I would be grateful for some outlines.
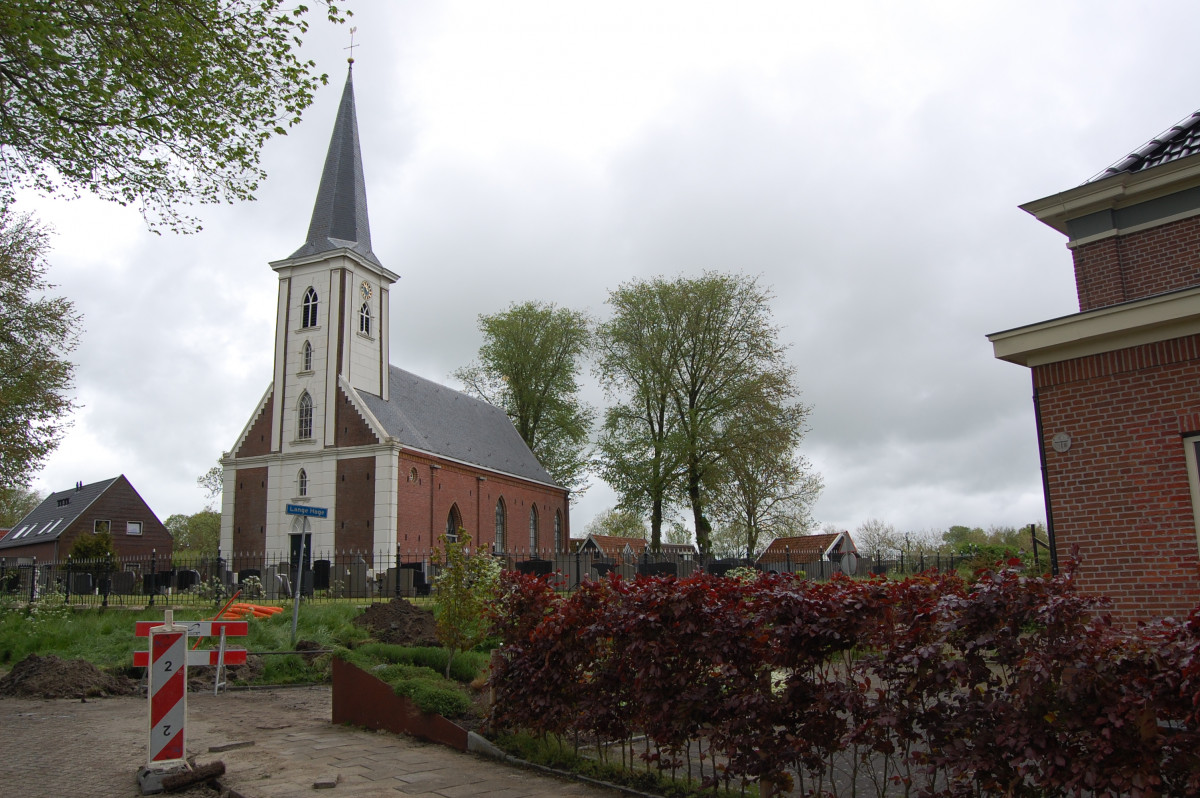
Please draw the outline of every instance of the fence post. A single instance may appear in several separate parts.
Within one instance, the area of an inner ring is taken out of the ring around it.
[[[785,554],[786,570],[789,575],[792,571],[791,559],[790,554],[790,549],[786,544],[784,548]]]
[[[148,607],[154,606],[154,601],[156,590],[156,549],[152,549],[150,563],[149,598]]]
[[[31,574],[30,601],[31,605],[36,600],[37,596],[36,587],[37,589],[37,556],[32,557]]]
[[[66,567],[66,579],[64,587],[65,599],[65,603],[70,604],[71,588],[72,564],[72,556],[68,553]]]
[[[113,557],[110,551],[106,556],[104,568],[104,580],[101,584],[102,600],[102,608],[107,608],[111,582],[111,576],[113,568]]]

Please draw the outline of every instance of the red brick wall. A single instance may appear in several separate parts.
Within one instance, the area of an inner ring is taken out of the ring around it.
[[[248,457],[264,455],[270,453],[270,427],[273,410],[273,394],[267,400],[262,411],[254,420],[242,444],[234,454],[234,457]]]
[[[351,405],[350,400],[343,390],[339,387],[337,403],[335,407],[335,446],[342,447],[368,445],[378,443],[378,439],[359,412]]]
[[[242,564],[239,555],[246,555],[252,558],[253,567],[259,567],[259,559],[265,552],[265,529],[267,510],[267,467],[237,469],[234,490],[233,536],[230,568],[234,570],[252,566]]]
[[[1053,524],[1061,564],[1078,545],[1083,561],[1078,577],[1084,590],[1111,596],[1120,619],[1131,621],[1168,615],[1183,616],[1200,602],[1200,562],[1182,436],[1195,431],[1200,414],[1200,335],[1036,367],[1032,372],[1041,412]],[[1055,452],[1050,442],[1060,431],[1069,434],[1073,443],[1066,453]]]
[[[1111,237],[1075,248],[1073,254],[1080,311],[1085,311],[1166,292],[1200,285],[1200,217],[1193,217],[1127,235]]]
[[[405,557],[426,556],[439,536],[445,532],[451,507],[457,505],[463,526],[477,545],[491,547],[495,540],[495,507],[498,497],[503,496],[507,510],[508,549],[526,555],[529,547],[529,508],[536,501],[539,514],[539,547],[545,554],[552,549],[554,542],[554,514],[560,512],[563,520],[563,547],[569,535],[569,515],[566,492],[495,474],[478,471],[467,466],[405,453],[400,456],[400,477],[398,491],[398,543]],[[410,482],[409,475],[415,467],[417,480]],[[442,466],[431,470],[430,465]]]
[[[340,553],[352,551],[363,553],[369,565],[373,563],[373,524],[375,505],[375,457],[365,457],[339,460],[337,464],[335,550]]]

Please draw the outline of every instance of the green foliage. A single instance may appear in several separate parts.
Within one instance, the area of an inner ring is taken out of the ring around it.
[[[8,486],[0,486],[0,528],[12,528],[25,516],[39,505],[43,498],[37,491],[30,490],[21,485],[12,485]]]
[[[171,534],[174,542],[174,552],[185,553],[214,557],[218,550],[220,533],[220,514],[210,509],[206,509],[192,515],[174,514],[167,518],[164,525]]]
[[[374,642],[368,642],[354,648],[354,655],[380,662],[410,665],[422,667],[444,674],[449,655],[445,648],[438,647],[404,646]],[[454,657],[448,677],[462,683],[468,683],[480,676],[486,668],[490,658],[490,653],[475,651],[465,651]]]
[[[603,511],[596,515],[584,529],[585,535],[597,535],[640,539],[644,541],[647,537],[647,527],[641,515],[635,511],[614,507]]]
[[[77,346],[80,317],[69,300],[46,295],[55,287],[46,281],[48,231],[28,216],[11,214],[0,199],[0,332],[0,487],[8,490],[26,484],[57,445],[70,424],[69,417],[76,406],[71,396],[75,366],[66,359]],[[3,93],[5,114],[0,115],[0,129],[9,111],[8,97]],[[4,85],[3,76],[9,71],[0,67],[0,91]],[[0,27],[8,15],[0,11]]]
[[[389,684],[398,695],[408,697],[422,710],[453,718],[469,713],[472,704],[470,695],[456,682],[470,682],[479,676],[482,671],[481,661],[476,658],[471,666],[463,656],[456,659],[463,667],[456,668],[455,681],[441,675],[438,668],[429,663],[429,658],[423,652],[443,650],[373,643],[368,643],[351,650],[340,650],[335,655]]]
[[[750,277],[707,272],[698,278],[656,279],[625,284],[609,295],[614,317],[598,328],[598,373],[607,393],[620,399],[606,412],[604,428],[598,446],[598,469],[620,496],[622,506],[650,511],[652,547],[659,547],[665,510],[675,501],[690,506],[699,549],[710,552],[712,525],[708,517],[714,492],[730,493],[733,486],[749,488],[747,474],[757,479],[750,529],[756,529],[770,493],[792,494],[795,476],[768,477],[768,467],[790,462],[798,468],[803,462],[792,458],[808,409],[799,402],[792,369],[771,320],[771,294]],[[752,456],[756,452],[771,456],[757,463]]]
[[[435,554],[435,562],[440,568],[434,583],[435,593],[435,612],[438,638],[448,652],[445,674],[449,676],[451,664],[457,652],[470,650],[483,641],[490,632],[490,622],[486,615],[489,604],[496,595],[499,583],[500,565],[485,551],[477,549],[472,553],[470,549],[471,536],[460,528],[458,539],[452,542],[443,535],[438,538],[442,548]]]
[[[111,533],[107,528],[100,531],[91,533],[84,532],[77,537],[72,545],[69,554],[75,560],[99,560],[115,556]]]
[[[180,216],[175,206],[186,202],[217,203],[251,198],[263,174],[258,157],[264,142],[299,122],[316,89],[328,81],[297,54],[310,20],[306,6],[289,7],[283,0],[178,0],[151,4],[142,0],[24,0],[0,13],[0,89],[4,112],[0,119],[0,193],[24,184],[44,193],[72,195],[86,189],[104,199],[126,204],[138,203],[152,229],[164,223],[177,230],[196,229],[196,219]],[[330,21],[343,21],[338,8],[326,2],[323,13]]]
[[[65,659],[85,659],[102,668],[129,666],[133,650],[144,649],[148,642],[133,635],[135,621],[143,620],[162,621],[162,608],[138,610],[67,609],[51,596],[44,609],[15,608],[0,613],[0,661],[11,663],[20,661],[32,653],[43,655],[53,654]],[[335,604],[301,604],[298,637],[319,643],[324,648],[353,645],[366,638],[367,631],[350,622],[360,611],[360,607],[348,602]],[[310,666],[302,656],[264,656],[264,673],[257,683],[264,684],[324,681],[328,679],[328,665],[320,660]],[[290,649],[290,613],[282,613],[271,618],[249,620],[249,636],[237,639],[236,644],[252,652],[283,651]],[[196,620],[211,616],[211,611],[197,610],[190,611],[176,610],[177,621]],[[54,613],[54,622],[31,625],[30,618],[32,613]],[[201,647],[215,647],[215,641],[206,639]]]
[[[469,392],[505,410],[523,439],[557,483],[572,490],[572,500],[586,491],[587,443],[595,412],[579,398],[580,361],[590,349],[591,323],[586,314],[538,301],[513,304],[505,312],[479,316],[479,325],[484,337],[478,361],[453,373]]]
[[[219,464],[212,467],[204,474],[197,478],[196,483],[205,493],[206,505],[206,510],[211,510],[213,507],[213,502],[220,496],[223,491],[223,466]]]

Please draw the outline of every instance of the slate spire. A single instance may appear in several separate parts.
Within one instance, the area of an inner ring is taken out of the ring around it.
[[[292,259],[348,247],[376,266],[382,266],[372,251],[365,186],[357,125],[351,66],[349,70],[330,142],[305,244],[291,255]]]

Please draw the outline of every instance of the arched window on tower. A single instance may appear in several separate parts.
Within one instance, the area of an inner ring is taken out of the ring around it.
[[[530,511],[529,528],[529,553],[531,560],[537,551],[538,543],[538,515],[536,506],[532,506]]]
[[[461,515],[456,503],[454,504],[449,511],[446,524],[446,535],[447,541],[452,543],[458,541],[458,533],[462,526]]]
[[[502,497],[497,500],[495,511],[495,550],[500,553],[506,552],[506,507]]]
[[[318,322],[318,296],[314,289],[310,286],[306,291],[303,298],[302,317],[302,328],[316,327]]]
[[[556,552],[561,552],[565,551],[563,536],[562,519],[561,511],[556,511],[554,521],[554,547]]]
[[[297,438],[300,440],[307,440],[312,438],[313,430],[313,400],[306,390],[301,396],[298,403],[297,424]]]
[[[305,341],[301,351],[301,357],[300,370],[304,372],[312,371],[312,347],[310,342]]]
[[[299,472],[297,477],[298,487],[298,494],[301,498],[307,496],[308,480],[306,470],[302,468]]]
[[[360,308],[360,315],[359,319],[360,323],[360,328],[359,332],[368,336],[371,334],[371,312],[368,304],[364,302]]]

